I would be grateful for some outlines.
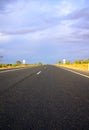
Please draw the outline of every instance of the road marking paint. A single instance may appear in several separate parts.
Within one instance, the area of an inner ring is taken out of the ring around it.
[[[13,69],[0,71],[0,73],[4,73],[14,71],[19,70],[26,69],[28,68],[16,68],[18,69]]]
[[[40,71],[36,73],[38,74],[36,75],[38,75],[42,72]]]
[[[78,72],[71,70],[65,68],[61,68],[63,69],[71,72],[82,76],[88,78],[89,78],[89,76],[88,76],[84,74],[82,74]]]

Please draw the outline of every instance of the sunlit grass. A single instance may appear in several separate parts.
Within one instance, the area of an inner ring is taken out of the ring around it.
[[[88,71],[88,64],[67,64],[69,65],[65,64],[57,64],[57,66],[61,66],[69,68],[81,70]]]
[[[15,64],[0,64],[0,69],[7,69],[14,68],[27,67],[31,67],[38,66],[38,64],[19,64],[21,65]]]

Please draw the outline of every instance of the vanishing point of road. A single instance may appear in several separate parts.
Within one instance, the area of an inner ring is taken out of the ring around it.
[[[71,72],[63,68],[49,65],[43,65],[45,66],[34,67],[30,67],[18,69],[10,70],[0,71],[0,130],[89,130],[89,77],[79,74]]]

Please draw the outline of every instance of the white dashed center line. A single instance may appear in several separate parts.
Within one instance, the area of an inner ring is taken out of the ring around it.
[[[36,75],[38,75],[42,72],[40,71],[36,73],[38,74]]]

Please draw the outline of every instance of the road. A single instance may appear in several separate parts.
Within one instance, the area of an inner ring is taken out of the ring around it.
[[[74,73],[66,70],[64,69],[49,65],[46,65],[37,67],[30,68],[26,68],[18,70],[2,72],[0,72],[0,130],[89,130],[89,78]]]

